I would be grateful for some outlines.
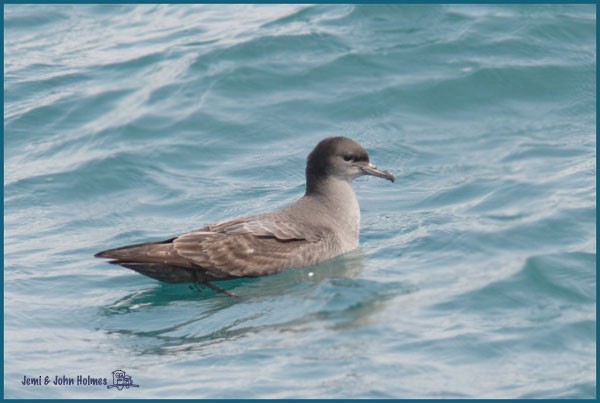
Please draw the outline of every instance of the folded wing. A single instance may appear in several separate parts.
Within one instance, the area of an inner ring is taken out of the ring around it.
[[[201,230],[184,234],[173,241],[174,248],[179,255],[199,266],[218,274],[234,276],[259,276],[274,273],[292,266],[305,265],[306,258],[310,258],[311,246],[326,240],[326,232],[297,223],[260,219],[236,220],[209,226]]]
[[[319,262],[323,256],[314,254],[315,246],[323,242],[328,243],[329,238],[325,230],[307,226],[301,223],[293,223],[262,217],[228,221],[207,226],[197,231],[186,233],[178,237],[163,241],[132,245],[99,253],[95,256],[114,259],[111,263],[122,265],[161,280],[174,282],[194,280],[195,272],[201,273],[204,278],[209,280],[248,276],[258,276],[275,273],[289,267],[310,265]],[[183,269],[181,273],[166,274],[177,269]]]

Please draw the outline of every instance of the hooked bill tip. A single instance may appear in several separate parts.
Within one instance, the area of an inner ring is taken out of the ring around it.
[[[395,177],[392,173],[378,169],[375,165],[371,164],[367,164],[369,165],[363,166],[361,168],[364,174],[383,178],[393,182],[395,181]]]

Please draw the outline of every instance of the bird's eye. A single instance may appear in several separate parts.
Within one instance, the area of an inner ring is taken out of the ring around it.
[[[354,161],[354,157],[351,155],[344,155],[343,157],[345,161]]]

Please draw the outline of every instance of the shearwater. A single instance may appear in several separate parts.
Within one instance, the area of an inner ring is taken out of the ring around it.
[[[269,275],[291,268],[311,266],[345,253],[356,248],[359,243],[360,208],[351,184],[354,179],[363,175],[371,175],[394,181],[393,174],[379,169],[370,162],[368,154],[363,147],[353,140],[345,137],[330,137],[321,141],[308,156],[306,168],[306,190],[304,196],[289,206],[269,213],[233,219],[207,225],[203,228],[161,241],[129,245],[96,253],[96,257],[112,259],[109,263],[127,267],[152,278],[169,283],[197,282],[230,296],[237,296],[211,283],[218,280]]]

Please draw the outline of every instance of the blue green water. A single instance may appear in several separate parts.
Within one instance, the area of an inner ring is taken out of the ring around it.
[[[4,397],[195,397],[199,398],[390,397],[569,397],[596,397],[596,78],[595,6],[352,5],[189,5],[105,6],[83,5],[6,5],[4,17],[4,228]],[[190,285],[167,285],[92,257],[95,252],[123,244],[161,239],[227,218],[266,211],[289,204],[304,193],[304,159],[320,138],[344,134],[364,144],[375,164],[398,175],[394,184],[370,177],[354,182],[362,213],[360,249],[320,266],[262,278],[219,283],[242,297],[238,300]],[[139,387],[120,390],[98,386],[22,385],[23,376],[111,377],[115,369],[124,370]]]

